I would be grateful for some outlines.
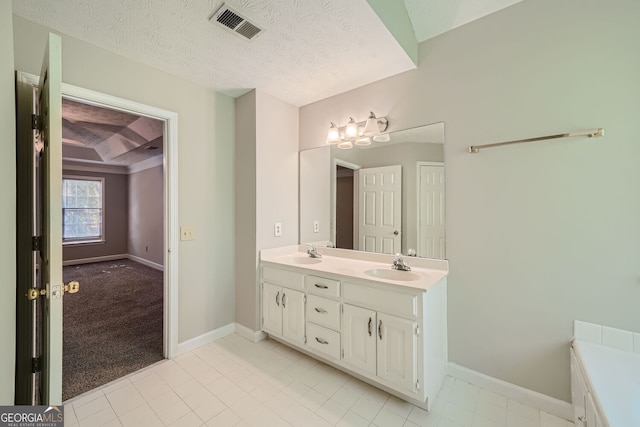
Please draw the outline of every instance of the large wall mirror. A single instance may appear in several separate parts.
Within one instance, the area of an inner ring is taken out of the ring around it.
[[[415,252],[417,256],[445,259],[444,122],[393,132],[375,138],[371,144],[344,150],[334,145],[300,151],[300,243],[320,243],[329,242],[339,248],[392,254],[397,253],[409,254]]]

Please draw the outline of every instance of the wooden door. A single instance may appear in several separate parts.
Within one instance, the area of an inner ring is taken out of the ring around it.
[[[377,356],[377,376],[390,382],[397,386],[407,390],[416,391],[417,373],[417,349],[416,322],[406,319],[378,312],[378,320],[377,331],[378,335]]]
[[[342,347],[344,352],[343,361],[360,370],[375,374],[376,370],[376,312],[374,311],[350,305],[344,303],[343,307],[342,330]]]
[[[418,217],[418,256],[432,258],[445,259],[445,210],[444,165],[427,165],[419,164]]]
[[[402,169],[400,165],[361,169],[359,173],[359,250],[390,254],[401,253],[402,205]]]
[[[44,57],[39,86],[38,113],[44,146],[40,160],[41,230],[41,266],[42,282],[46,289],[43,306],[42,351],[42,405],[62,405],[62,297],[64,292],[62,278],[62,119],[61,68],[61,38],[57,35],[49,34],[48,43]]]

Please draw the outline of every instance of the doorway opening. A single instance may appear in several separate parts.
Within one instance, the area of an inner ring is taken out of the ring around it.
[[[336,206],[335,225],[336,231],[335,240],[337,248],[348,249],[354,249],[354,225],[355,221],[354,212],[354,192],[355,170],[341,165],[336,165]]]
[[[68,283],[74,281],[81,283],[82,291],[63,302],[63,353],[62,384],[64,401],[105,384],[163,359],[164,248],[163,203],[164,185],[163,166],[164,122],[157,119],[62,97],[62,130],[63,282]]]

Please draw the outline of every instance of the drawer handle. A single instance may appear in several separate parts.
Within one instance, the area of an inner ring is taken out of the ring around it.
[[[325,339],[321,338],[315,337],[315,339],[318,343],[326,345],[326,344],[330,344]]]
[[[286,294],[283,291],[282,300],[281,298],[283,308],[286,308],[285,301]]]
[[[328,313],[326,309],[315,307],[317,308],[314,308],[315,311],[319,313],[325,314]]]
[[[372,319],[373,318],[369,317],[368,326],[368,332],[369,336],[372,336],[372,332],[371,328],[372,324]]]
[[[378,330],[378,334],[381,341],[382,339],[382,320],[379,321]]]
[[[275,298],[276,300],[276,302],[277,306],[281,306],[280,305],[279,297],[280,295],[279,290]]]
[[[328,286],[326,285],[316,283],[315,286],[316,287],[322,289],[328,289]]]

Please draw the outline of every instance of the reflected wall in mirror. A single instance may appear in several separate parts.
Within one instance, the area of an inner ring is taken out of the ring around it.
[[[329,241],[339,248],[385,253],[409,253],[416,250],[418,256],[445,259],[444,170],[444,122],[390,133],[367,146],[343,150],[332,145],[300,152],[300,243]]]

